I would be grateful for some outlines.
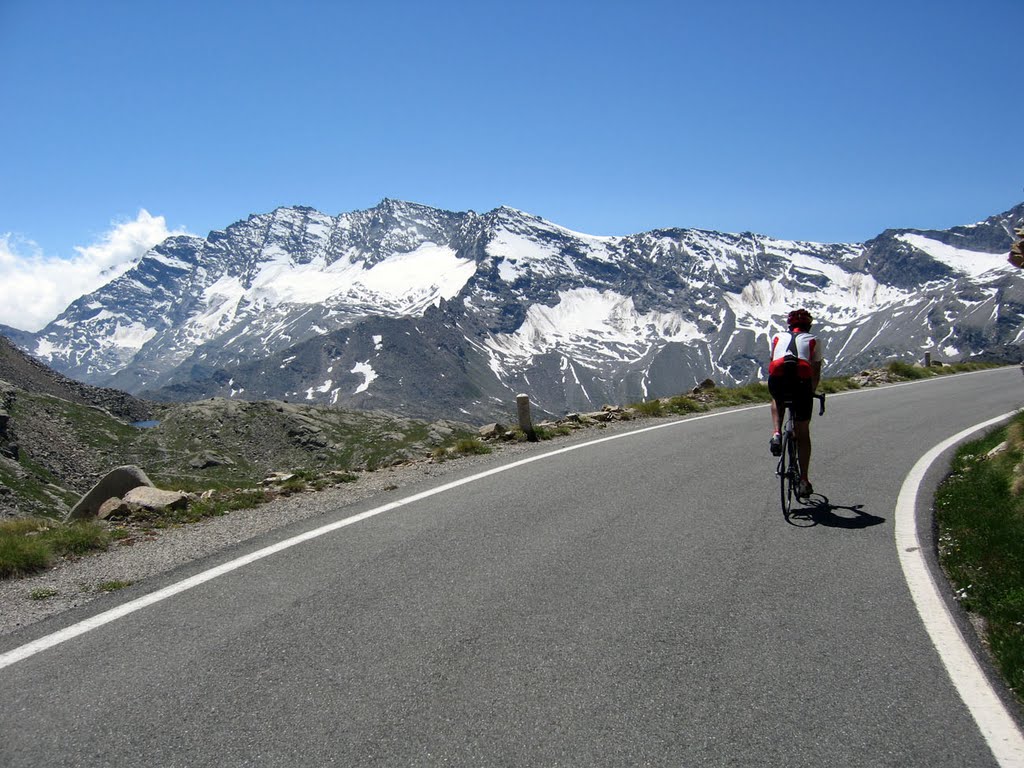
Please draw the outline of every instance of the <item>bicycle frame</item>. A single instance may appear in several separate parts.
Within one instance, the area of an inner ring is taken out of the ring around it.
[[[793,499],[797,497],[800,482],[799,451],[794,429],[794,423],[791,400],[785,400],[781,404],[785,411],[784,427],[781,436],[781,445],[782,449],[777,468],[776,473],[780,480],[780,500],[784,515],[788,517],[792,508]],[[813,396],[820,401],[819,415],[823,415],[825,410],[825,394],[817,394]]]

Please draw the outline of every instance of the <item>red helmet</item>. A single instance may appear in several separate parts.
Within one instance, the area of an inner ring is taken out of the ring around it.
[[[808,331],[812,324],[812,318],[807,310],[801,308],[790,312],[788,316],[787,321],[789,328],[798,328]]]

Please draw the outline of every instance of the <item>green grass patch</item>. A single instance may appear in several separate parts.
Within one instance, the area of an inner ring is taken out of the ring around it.
[[[944,364],[934,364],[930,367],[924,367],[901,361],[894,361],[887,364],[885,368],[892,377],[904,380],[919,380],[936,376],[970,372],[1002,367],[1001,364],[991,363],[967,362]]]
[[[690,395],[679,395],[670,398],[664,408],[667,413],[676,414],[686,414],[704,411],[708,409],[708,405],[699,401]]]
[[[193,523],[205,518],[222,516],[233,511],[257,507],[274,499],[275,493],[264,489],[247,489],[243,490],[217,490],[207,497],[191,501],[186,509],[170,511],[160,516],[154,515],[147,519],[157,527],[166,527],[170,525]]]
[[[53,559],[51,551],[41,539],[21,536],[6,536],[0,535],[0,578],[8,578],[24,576],[48,568]]]
[[[294,477],[284,483],[284,487],[293,484],[293,492],[298,492],[308,490],[320,491],[330,486],[336,482],[351,482],[357,479],[352,473],[338,471],[334,474],[326,474],[313,469],[301,468],[293,471]]]
[[[277,487],[278,493],[283,496],[288,496],[297,493],[301,493],[312,487],[305,478],[296,475],[278,484]]]
[[[716,388],[709,391],[715,404],[721,406],[730,406],[764,402],[769,402],[770,398],[767,385],[759,382],[735,387],[723,388]]]
[[[96,523],[80,522],[66,524],[36,518],[6,521],[0,524],[0,578],[12,578],[24,576],[44,570],[49,567],[58,556],[80,556],[95,551],[105,550],[109,544],[110,538],[106,530]]]
[[[80,556],[90,552],[104,550],[108,547],[110,540],[109,532],[103,527],[97,524],[89,522],[78,522],[65,525],[59,525],[44,534],[44,538],[48,543],[53,553],[58,556]]]
[[[971,372],[1001,367],[1005,367],[1002,364],[994,363],[966,362],[934,366],[930,370],[934,373],[940,375]]]
[[[888,364],[886,368],[890,374],[896,377],[907,380],[917,380],[927,378],[935,375],[931,370],[908,363],[900,361],[894,361]]]
[[[570,434],[574,431],[572,427],[564,424],[550,426],[536,426],[533,431],[536,441],[545,441],[553,439],[560,436],[566,436]],[[528,442],[530,439],[527,433],[518,427],[513,427],[507,434],[505,439],[515,442]],[[482,446],[488,450],[482,452],[487,453],[493,452],[491,447],[484,442]],[[453,449],[457,453],[462,453],[457,451]]]
[[[818,393],[831,394],[861,388],[860,384],[856,382],[850,377],[837,377],[835,378],[822,379],[819,383]]]
[[[539,440],[549,440],[554,438],[571,434],[573,431],[569,426],[563,425],[557,425],[555,426],[538,426],[535,430],[536,435]]]
[[[492,452],[492,448],[476,438],[463,438],[456,441],[454,448],[455,452],[462,455],[489,454]]]
[[[29,595],[30,599],[34,601],[40,601],[49,599],[58,595],[59,591],[54,588],[38,588],[31,591]]]
[[[97,585],[96,590],[103,592],[111,592],[126,588],[132,585],[133,582],[121,580],[108,580]]]
[[[998,430],[983,438],[961,447],[952,464],[950,475],[937,492],[935,502],[939,560],[951,582],[963,608],[984,618],[988,642],[997,664],[1008,684],[1021,699],[1024,694],[1024,497],[1013,490],[1024,455],[1021,440],[1024,417],[1018,417],[1011,428]],[[1006,440],[1010,435],[1010,448],[992,457],[986,456],[991,449]]]
[[[644,401],[632,404],[631,406],[639,415],[649,417],[658,417],[664,415],[664,409],[661,400],[654,400]]]

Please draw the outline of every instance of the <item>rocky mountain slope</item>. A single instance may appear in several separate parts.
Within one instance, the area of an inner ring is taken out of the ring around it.
[[[0,336],[0,380],[10,383],[16,382],[19,388],[38,394],[44,394],[63,399],[76,404],[104,409],[114,416],[130,422],[141,421],[151,418],[153,404],[134,397],[120,390],[90,386],[62,375],[21,351],[4,336]]]
[[[157,484],[167,488],[195,490],[257,486],[270,472],[300,472],[307,477],[332,478],[332,473],[370,470],[430,454],[436,447],[449,445],[475,430],[467,424],[446,421],[424,422],[377,412],[360,412],[281,402],[237,402],[218,398],[191,403],[149,403],[114,390],[94,388],[68,379],[29,358],[0,337],[0,516],[63,515],[106,471],[124,464],[140,465]],[[134,424],[141,416],[150,421],[146,428]]]
[[[893,358],[961,360],[985,356],[1018,358],[1024,329],[1024,277],[1006,262],[1015,227],[1024,225],[1024,205],[972,225],[941,231],[893,229],[861,244],[820,244],[690,229],[666,229],[622,237],[598,237],[577,233],[521,211],[501,207],[485,214],[452,212],[387,199],[373,209],[332,216],[307,208],[286,208],[254,216],[204,237],[172,237],[153,249],[129,272],[73,305],[38,334],[10,333],[13,340],[42,360],[75,379],[166,400],[215,396],[241,400],[275,399],[349,408],[378,408],[424,418],[462,416],[479,420],[506,413],[518,392],[528,392],[541,409],[555,414],[673,394],[709,377],[723,383],[744,383],[764,376],[768,335],[779,327],[789,307],[806,306],[819,320],[815,329],[826,343],[829,375],[848,373]]]

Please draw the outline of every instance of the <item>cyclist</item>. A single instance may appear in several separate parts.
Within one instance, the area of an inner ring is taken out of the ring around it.
[[[812,317],[806,309],[797,309],[790,312],[787,319],[788,331],[777,333],[771,339],[768,385],[772,398],[771,411],[773,433],[770,443],[771,453],[776,456],[781,454],[781,432],[785,401],[791,400],[799,458],[800,481],[797,496],[805,499],[814,492],[808,477],[811,450],[810,423],[814,393],[819,385],[823,358],[822,345],[816,337],[809,332],[812,324]]]

